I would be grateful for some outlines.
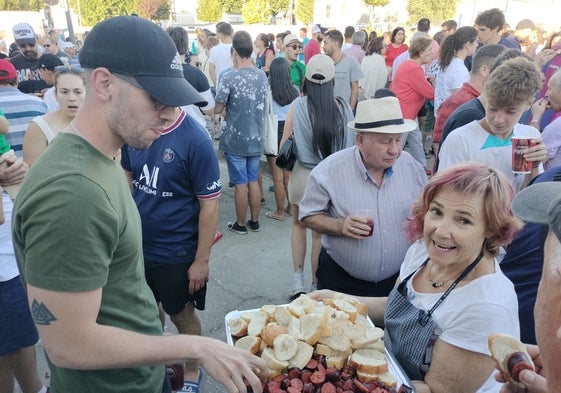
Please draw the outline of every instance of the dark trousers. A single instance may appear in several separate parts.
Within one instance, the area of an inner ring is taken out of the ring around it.
[[[324,248],[322,247],[319,258],[318,268],[316,274],[318,281],[318,289],[329,289],[357,296],[382,297],[387,297],[395,285],[399,272],[384,280],[377,282],[371,282],[359,279],[352,276],[348,273],[332,259]]]

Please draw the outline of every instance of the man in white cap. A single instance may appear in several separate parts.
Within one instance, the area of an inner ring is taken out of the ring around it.
[[[304,81],[306,70],[306,66],[298,60],[300,54],[302,50],[302,44],[296,35],[290,34],[284,38],[283,42],[283,46],[285,53],[285,57],[289,63],[290,67],[290,74],[292,83],[300,90]]]
[[[163,335],[156,302],[145,280],[140,217],[121,166],[116,159],[123,143],[140,150],[147,148],[176,118],[176,107],[191,104],[205,105],[204,100],[184,78],[179,54],[170,36],[156,24],[135,16],[120,16],[98,23],[88,34],[80,54],[80,62],[85,69],[87,93],[80,111],[69,127],[59,134],[29,172],[19,192],[13,215],[13,240],[19,269],[26,288],[32,315],[45,348],[51,375],[50,392],[172,392],[164,365],[187,360],[198,363],[210,376],[223,384],[229,392],[247,392],[245,379],[254,392],[262,392],[262,385],[254,370],[264,377],[268,374],[266,361],[214,339],[188,335]],[[154,49],[150,56],[146,56],[145,47]]]
[[[402,151],[402,140],[408,133],[416,128],[415,122],[403,119],[398,100],[394,96],[358,102],[356,120],[347,125],[356,132],[356,146],[342,150],[327,157],[312,170],[308,179],[303,199],[300,203],[299,219],[312,230],[323,233],[322,244],[317,272],[318,289],[330,289],[359,296],[387,296],[395,284],[399,269],[409,245],[403,230],[403,223],[409,214],[412,203],[420,194],[427,180],[423,167],[406,152]]]
[[[19,48],[20,53],[14,57],[10,59],[16,70],[18,75],[18,88],[25,93],[34,93],[44,88],[44,84],[37,88],[34,85],[41,81],[41,76],[39,68],[39,52],[35,34],[32,26],[27,23],[20,23],[13,26],[13,34],[15,41]]]
[[[315,24],[312,28],[312,37],[309,41],[305,46],[304,51],[304,61],[306,65],[313,56],[321,53],[320,43],[321,43],[323,39],[323,34],[328,30],[320,26],[319,24]]]

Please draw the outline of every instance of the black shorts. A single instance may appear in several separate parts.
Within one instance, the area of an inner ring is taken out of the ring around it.
[[[205,310],[206,289],[206,285],[200,290],[191,295],[189,293],[188,268],[192,265],[188,263],[174,264],[145,261],[145,276],[148,284],[152,291],[157,302],[162,304],[164,311],[169,315],[177,315],[184,309],[187,304],[193,302],[197,310]]]

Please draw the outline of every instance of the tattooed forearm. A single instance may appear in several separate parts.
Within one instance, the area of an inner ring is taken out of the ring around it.
[[[57,320],[51,312],[43,303],[39,303],[35,298],[32,303],[31,311],[32,317],[36,325],[42,325],[47,326],[52,324],[50,323]]]

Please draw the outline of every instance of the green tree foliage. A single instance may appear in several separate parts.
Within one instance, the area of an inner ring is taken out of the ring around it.
[[[274,16],[276,16],[278,13],[283,12],[287,10],[289,6],[290,0],[269,0],[269,6],[270,14]]]
[[[222,0],[221,3],[222,9],[224,13],[234,14],[238,14],[242,13],[242,8],[245,2],[244,0]]]
[[[425,17],[434,22],[444,21],[455,16],[456,10],[459,0],[408,0],[407,10],[409,15],[409,22],[415,24],[421,18]]]
[[[385,6],[389,4],[390,2],[390,0],[364,0],[365,4],[371,6]]]
[[[222,5],[223,5],[220,0],[199,0],[197,10],[197,18],[202,21],[209,22],[217,22],[221,20],[223,10]]]
[[[249,0],[242,6],[242,14],[244,22],[248,24],[261,23],[266,24],[270,22],[270,11],[266,0]]]
[[[313,22],[314,6],[314,0],[296,0],[295,13],[296,18],[301,22],[305,24],[310,24]]]
[[[7,11],[38,11],[42,10],[45,4],[43,0],[0,0],[0,10]]]
[[[85,26],[93,26],[97,23],[111,17],[122,15],[129,15],[133,13],[140,14],[139,5],[140,0],[86,0],[88,1],[81,0],[80,4],[81,24]],[[78,13],[77,0],[70,0],[70,5],[74,12]]]
[[[171,5],[169,0],[140,0],[139,5],[139,15],[147,19],[154,20],[164,20],[169,18]]]

